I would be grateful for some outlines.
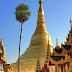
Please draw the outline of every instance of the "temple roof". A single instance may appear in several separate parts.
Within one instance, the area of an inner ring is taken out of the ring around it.
[[[71,27],[67,38],[66,39],[65,45],[72,45],[72,20],[70,18],[70,25]]]
[[[51,62],[51,64],[61,64],[69,62],[72,62],[72,55],[70,56],[69,57],[66,53],[65,56],[50,56],[50,58],[49,58]]]
[[[69,50],[71,47],[71,45],[63,45],[63,47],[67,50]]]
[[[60,54],[62,52],[62,48],[55,48],[54,50],[58,53]]]
[[[59,45],[58,47],[58,40],[56,38],[56,46],[54,50],[53,51],[53,55],[50,55],[49,59],[51,62],[51,64],[63,64],[67,62],[72,62],[72,20],[70,20],[71,28],[69,32],[68,37],[67,36],[66,41],[64,45],[62,43],[61,45],[61,49]]]
[[[63,58],[64,61],[65,57],[64,55],[64,57],[62,56],[51,56],[50,57],[54,59],[52,60],[58,61],[62,59]]]

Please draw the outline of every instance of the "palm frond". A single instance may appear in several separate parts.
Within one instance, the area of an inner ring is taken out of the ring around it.
[[[29,7],[28,6],[24,4],[20,4],[16,9],[15,16],[16,14],[16,20],[22,23],[28,20],[31,14],[29,10]]]

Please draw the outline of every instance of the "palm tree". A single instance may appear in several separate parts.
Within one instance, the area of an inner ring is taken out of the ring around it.
[[[19,52],[18,65],[18,72],[20,72],[19,66],[20,64],[20,51],[21,39],[22,31],[23,23],[27,21],[29,18],[31,14],[29,10],[29,7],[28,6],[24,4],[20,4],[17,8],[16,6],[16,13],[15,11],[16,19],[16,20],[20,22],[21,24],[21,30],[20,35],[19,48]]]

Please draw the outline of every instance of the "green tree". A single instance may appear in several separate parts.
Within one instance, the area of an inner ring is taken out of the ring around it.
[[[20,62],[20,50],[21,40],[22,30],[24,21],[25,22],[28,20],[31,14],[29,10],[29,7],[28,6],[24,4],[20,4],[17,8],[16,6],[16,13],[15,11],[16,19],[16,20],[20,22],[21,24],[21,30],[20,35],[19,48],[19,52],[18,65],[18,72],[20,72],[19,68]]]

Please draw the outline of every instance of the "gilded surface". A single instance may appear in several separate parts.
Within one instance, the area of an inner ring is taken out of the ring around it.
[[[44,12],[42,6],[42,2],[44,1],[40,0],[39,2],[40,6],[39,8],[38,15],[37,26],[35,31],[33,35],[32,36],[29,47],[27,49],[21,56],[20,59],[21,59],[20,62],[20,66],[21,72],[35,72],[37,61],[38,56],[39,56],[41,65],[41,68],[43,66],[46,56],[47,47],[48,41],[48,35],[49,37],[49,41],[51,54],[53,51],[53,46],[52,42],[51,37],[47,31],[46,29],[44,17]],[[17,61],[14,65],[13,63],[14,71],[15,72],[17,72],[17,63],[18,65]]]

